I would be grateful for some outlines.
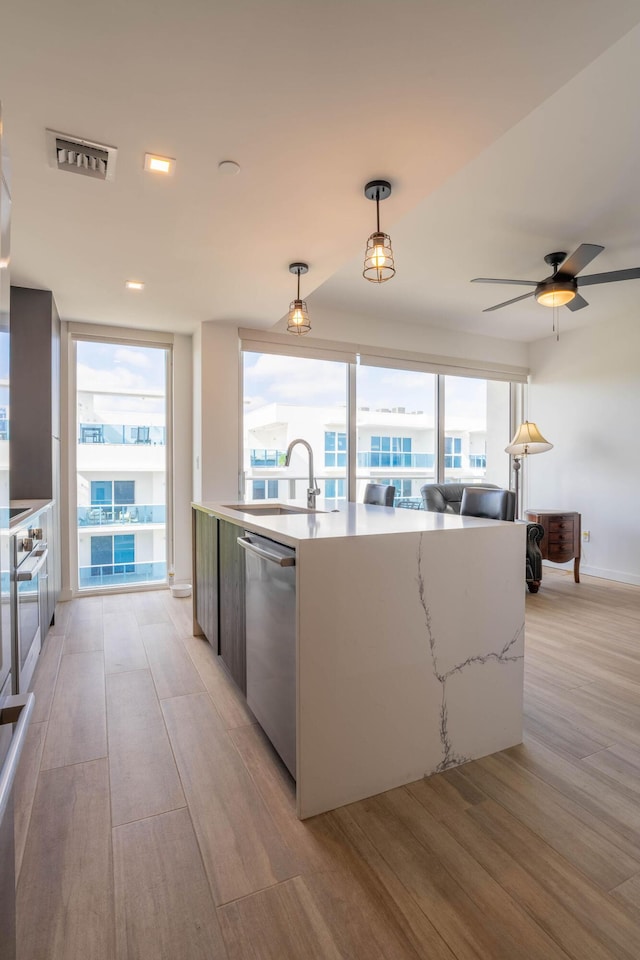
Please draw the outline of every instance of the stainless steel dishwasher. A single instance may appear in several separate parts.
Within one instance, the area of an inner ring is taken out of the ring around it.
[[[278,753],[294,778],[296,773],[296,557],[294,549],[247,531],[244,537],[238,537],[238,543],[245,551],[246,576],[246,653],[247,703]]]

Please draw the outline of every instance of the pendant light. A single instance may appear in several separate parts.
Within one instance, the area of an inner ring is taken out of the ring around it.
[[[376,201],[377,230],[368,239],[364,262],[363,277],[372,282],[381,283],[393,277],[395,273],[394,260],[390,236],[380,231],[379,202],[390,196],[391,192],[391,184],[384,180],[375,180],[367,183],[364,189],[364,193],[367,199]]]
[[[311,330],[311,326],[306,301],[300,299],[300,276],[307,273],[309,269],[308,263],[297,262],[289,265],[290,272],[297,275],[297,296],[295,300],[291,302],[288,315],[288,319],[287,332],[298,335],[303,335],[307,333]]]

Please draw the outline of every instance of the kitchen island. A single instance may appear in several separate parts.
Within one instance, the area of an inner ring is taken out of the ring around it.
[[[227,534],[255,533],[295,550],[295,706],[297,815],[305,818],[514,745],[522,740],[525,525],[450,515],[349,503],[319,502],[316,512],[307,512],[302,505],[282,503],[280,507],[265,503],[194,503],[194,633],[206,633],[212,645],[224,645],[225,617],[214,617],[218,636],[202,629],[197,613],[203,618],[203,584],[211,581],[216,561],[201,551],[217,549],[218,535],[203,543],[198,524],[210,517]]]

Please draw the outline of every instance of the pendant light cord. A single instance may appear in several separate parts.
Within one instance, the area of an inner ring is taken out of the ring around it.
[[[377,232],[380,233],[380,226],[379,209],[380,191],[378,187],[376,194],[376,201],[377,223]]]
[[[301,271],[299,267],[297,270],[297,299],[300,300],[300,279]]]

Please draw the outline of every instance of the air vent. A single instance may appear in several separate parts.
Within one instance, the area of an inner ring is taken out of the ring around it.
[[[51,130],[46,130],[47,136],[49,164],[56,169],[80,174],[100,180],[114,180],[117,148],[90,141]]]

